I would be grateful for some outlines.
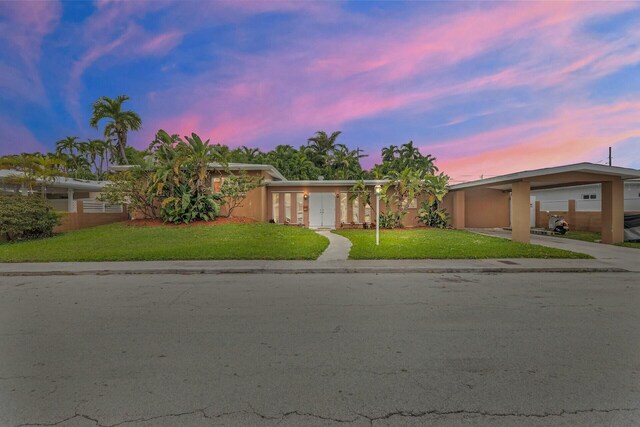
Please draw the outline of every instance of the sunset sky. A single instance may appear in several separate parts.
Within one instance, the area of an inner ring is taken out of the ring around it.
[[[145,149],[158,129],[182,135],[194,132],[228,146],[248,145],[268,150],[279,144],[301,145],[318,130],[344,132],[338,141],[371,154],[363,163],[367,168],[379,159],[380,147],[412,141],[424,152],[435,156],[440,169],[459,181],[548,166],[587,161],[604,163],[612,145],[615,165],[640,168],[640,3],[608,2],[282,2],[229,0],[214,2],[132,1],[0,2],[0,154],[53,150],[55,141],[69,135],[96,139],[102,133],[88,126],[92,102],[101,96],[130,95],[129,107],[141,114],[144,130],[130,135],[129,144]]]

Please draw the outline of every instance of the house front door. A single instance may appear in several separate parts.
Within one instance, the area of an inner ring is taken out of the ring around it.
[[[333,193],[309,193],[309,228],[335,228],[335,210],[336,198]]]

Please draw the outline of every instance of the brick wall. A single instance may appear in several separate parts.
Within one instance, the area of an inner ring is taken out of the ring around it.
[[[113,223],[125,221],[129,219],[126,207],[124,207],[122,213],[85,213],[83,209],[83,201],[77,201],[77,212],[73,213],[64,213],[61,219],[61,225],[60,225],[53,229],[55,233],[65,232],[75,230]]]

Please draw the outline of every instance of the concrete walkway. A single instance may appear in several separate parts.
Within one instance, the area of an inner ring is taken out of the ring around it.
[[[607,265],[613,268],[619,268],[629,271],[640,272],[640,250],[638,249],[606,244],[588,242],[566,238],[537,235],[532,234],[530,243],[545,246],[587,254],[595,257],[600,265]],[[470,231],[480,234],[510,239],[512,232],[501,229],[467,229]]]
[[[322,262],[337,261],[344,261],[348,259],[349,254],[352,244],[350,240],[342,236],[335,234],[328,230],[316,230],[316,233],[321,235],[329,239],[329,245],[326,249],[316,261]]]

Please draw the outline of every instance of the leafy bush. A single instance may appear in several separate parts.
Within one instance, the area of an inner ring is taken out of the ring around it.
[[[45,200],[38,196],[6,195],[0,195],[0,235],[6,236],[7,240],[22,240],[48,237],[53,234],[53,228],[59,224],[59,217],[46,202]]]
[[[395,228],[402,227],[402,216],[399,212],[389,211],[385,213],[381,212],[379,217],[380,221],[380,227],[383,228],[391,229]]]
[[[219,215],[220,209],[221,196],[214,194],[199,194],[191,191],[190,187],[183,185],[175,189],[174,195],[166,198],[162,201],[161,214],[162,219],[166,222],[176,223],[188,223],[198,220],[208,221],[214,219]]]
[[[428,202],[423,202],[418,212],[418,221],[428,226],[438,228],[446,228],[449,220],[449,216],[445,209],[439,209],[437,202],[430,203]]]

